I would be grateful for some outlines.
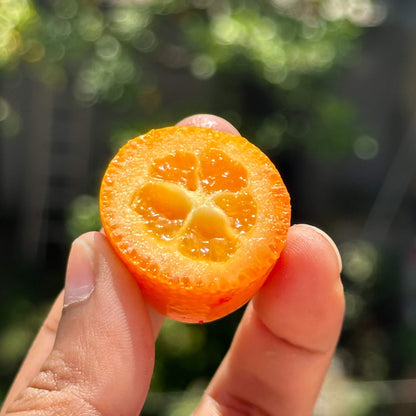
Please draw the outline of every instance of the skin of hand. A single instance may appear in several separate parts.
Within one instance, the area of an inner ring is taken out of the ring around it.
[[[116,415],[136,416],[140,413],[148,391],[154,365],[154,343],[164,318],[145,303],[137,284],[113,251],[104,234],[91,231],[74,240],[69,256],[64,291],[59,295],[31,347],[12,386],[0,412],[0,416],[11,415],[89,415],[93,416]],[[209,416],[278,415],[307,416],[311,414],[322,383],[336,347],[344,315],[344,294],[340,278],[341,260],[335,243],[323,232],[309,225],[293,225],[289,231],[286,246],[265,284],[248,305],[230,348],[214,377],[205,392],[193,416]],[[205,126],[235,134],[240,134],[233,126],[219,117],[204,114],[188,117],[178,124]]]

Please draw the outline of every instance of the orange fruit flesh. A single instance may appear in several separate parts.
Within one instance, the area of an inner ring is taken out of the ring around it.
[[[260,150],[243,138],[201,127],[175,126],[151,131],[128,142],[111,161],[103,178],[100,193],[100,209],[103,228],[114,249],[138,282],[147,301],[162,314],[183,322],[208,322],[226,315],[246,303],[260,288],[283,248],[290,222],[290,198],[281,178],[273,164]]]

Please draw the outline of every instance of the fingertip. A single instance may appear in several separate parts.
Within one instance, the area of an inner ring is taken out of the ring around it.
[[[292,230],[299,231],[303,235],[313,239],[318,239],[321,237],[328,245],[330,249],[328,253],[332,250],[333,258],[336,262],[338,266],[339,272],[340,274],[342,270],[342,259],[339,251],[337,246],[334,241],[326,232],[319,228],[308,224],[296,224],[292,226]]]
[[[194,126],[205,127],[220,131],[234,135],[240,135],[239,131],[230,123],[224,119],[220,117],[214,115],[208,114],[197,114],[185,118],[176,124],[182,126]]]
[[[254,307],[259,316],[268,328],[273,332],[295,344],[313,350],[325,351],[334,348],[338,339],[344,315],[344,300],[343,287],[340,278],[340,263],[338,250],[326,234],[309,225],[299,224],[290,228],[285,249],[265,284],[253,300]]]

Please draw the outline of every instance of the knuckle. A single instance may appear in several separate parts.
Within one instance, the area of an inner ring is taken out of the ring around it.
[[[83,392],[82,374],[78,369],[74,368],[67,363],[62,356],[55,352],[52,353],[39,373],[7,409],[5,416],[19,415],[23,414],[29,416],[42,416],[72,414],[94,416],[105,416],[93,404],[86,396]]]
[[[208,400],[214,407],[219,415],[236,416],[273,416],[266,408],[262,408],[260,404],[232,393],[233,392],[223,392],[220,399],[212,396],[208,396]]]

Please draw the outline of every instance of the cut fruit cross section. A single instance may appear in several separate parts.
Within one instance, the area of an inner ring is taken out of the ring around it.
[[[100,209],[104,230],[116,251],[137,280],[148,301],[159,311],[175,319],[187,322],[209,321],[220,317],[243,305],[261,286],[283,247],[290,221],[290,199],[279,173],[267,157],[244,138],[204,128],[182,126],[154,130],[127,143],[110,164],[103,178],[100,196]]]

